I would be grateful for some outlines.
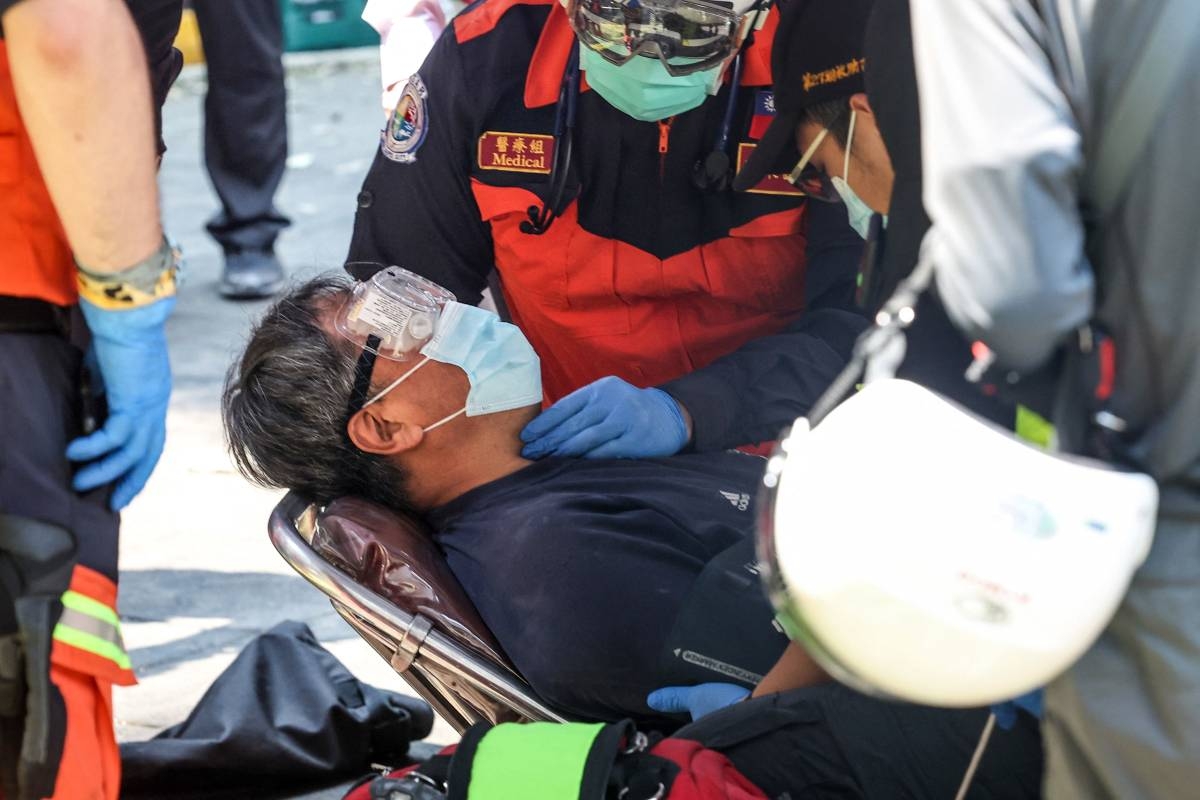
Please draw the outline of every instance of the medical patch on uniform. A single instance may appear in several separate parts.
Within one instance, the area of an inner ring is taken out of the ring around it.
[[[555,142],[553,135],[506,132],[486,131],[478,139],[478,168],[483,169],[549,175],[552,170]]]
[[[400,163],[413,163],[416,159],[416,152],[422,144],[428,131],[427,101],[428,91],[419,75],[413,75],[409,80],[386,127],[381,134],[381,151],[388,159]]]
[[[761,139],[776,116],[775,100],[773,92],[768,90],[761,90],[756,93],[755,97],[753,113],[749,130],[749,136],[754,139]]]
[[[804,192],[799,189],[790,182],[786,174],[768,174],[752,188],[745,190],[749,193],[794,196],[804,196]],[[756,144],[745,142],[738,144],[736,171],[740,172],[756,148]]]

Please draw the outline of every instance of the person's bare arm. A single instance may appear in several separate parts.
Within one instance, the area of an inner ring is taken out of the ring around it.
[[[152,254],[162,242],[157,193],[154,119],[145,50],[123,0],[24,0],[11,7],[2,18],[14,86],[22,120],[32,140],[38,163],[76,259],[94,273],[122,271]]]
[[[830,676],[798,645],[792,641],[780,658],[754,689],[752,696],[758,697],[813,685],[830,680]]]

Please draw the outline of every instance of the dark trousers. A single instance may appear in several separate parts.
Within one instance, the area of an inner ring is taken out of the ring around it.
[[[208,174],[223,208],[207,225],[209,232],[227,252],[248,249],[270,249],[280,231],[291,223],[274,205],[274,197],[285,170],[287,153],[286,93],[282,61],[283,43],[282,18],[278,0],[193,0],[208,67],[208,89],[205,105],[205,157]]]
[[[725,754],[747,778],[772,798],[786,793],[794,800],[876,800],[880,798],[947,800],[955,796],[987,720],[987,709],[946,710],[878,700],[832,683],[739,703],[712,714],[679,730],[673,736],[700,742]],[[1015,800],[1038,797],[1042,770],[1041,742],[1036,721],[1022,712],[1012,731],[994,730],[967,797],[971,800]]]
[[[70,583],[74,563],[81,563],[116,582],[118,517],[107,508],[108,486],[81,496],[70,488],[72,470],[65,453],[68,442],[83,432],[84,403],[81,391],[81,353],[58,333],[0,332],[0,616],[0,796],[17,797],[17,782],[28,796],[41,797],[52,793],[64,750],[68,714],[62,694],[50,678],[51,636],[62,609],[59,599]],[[101,408],[90,410],[100,422]]]
[[[0,514],[36,520],[71,531],[77,540],[79,562],[116,582],[118,515],[108,509],[109,485],[81,495],[70,488],[74,469],[65,456],[67,444],[82,434],[84,405],[80,391],[82,353],[58,334],[10,333],[0,331],[0,452]],[[97,424],[103,423],[103,410],[98,403],[89,412]]]

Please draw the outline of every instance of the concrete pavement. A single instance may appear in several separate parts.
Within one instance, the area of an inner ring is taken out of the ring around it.
[[[185,250],[189,270],[169,332],[175,378],[165,454],[148,486],[123,515],[121,610],[126,641],[141,684],[115,693],[118,734],[123,741],[141,739],[182,720],[211,682],[251,638],[284,619],[301,619],[360,678],[375,685],[406,692],[403,682],[334,613],[322,595],[293,573],[275,552],[265,536],[268,514],[281,493],[250,486],[236,473],[224,451],[219,418],[219,397],[223,376],[264,302],[235,303],[222,300],[215,290],[221,263],[219,250],[202,227],[217,206],[201,162],[203,67],[188,67],[167,102],[163,118],[168,149],[160,176],[166,225]],[[280,239],[277,250],[294,279],[339,267],[346,253],[359,184],[376,150],[380,123],[378,64],[374,49],[288,58],[290,164],[277,204],[295,223]],[[453,741],[452,729],[439,721],[431,741]],[[311,797],[341,796],[324,792]]]

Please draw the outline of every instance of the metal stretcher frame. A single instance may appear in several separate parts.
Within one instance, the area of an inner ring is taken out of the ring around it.
[[[328,596],[335,610],[408,684],[460,733],[475,723],[521,720],[562,722],[566,719],[542,703],[525,683],[509,669],[473,651],[433,626],[425,616],[411,614],[362,586],[316,553],[308,544],[317,525],[317,507],[297,492],[288,492],[271,513],[268,529],[273,545],[294,570]]]

